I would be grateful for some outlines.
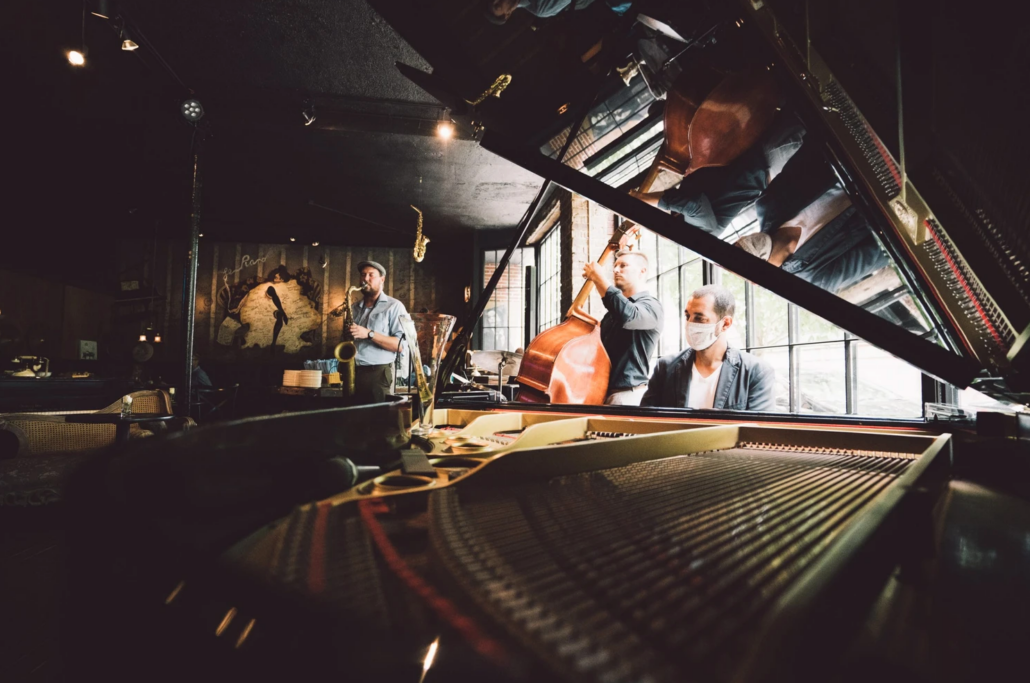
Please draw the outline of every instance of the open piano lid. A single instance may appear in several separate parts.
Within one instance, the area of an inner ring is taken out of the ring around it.
[[[739,222],[703,229],[628,196],[627,176],[595,171],[589,154],[618,150],[618,139],[597,140],[592,127],[584,125],[564,166],[540,151],[550,137],[561,142],[573,111],[591,101],[597,89],[610,100],[622,81],[592,75],[603,56],[570,61],[567,46],[589,44],[582,35],[600,36],[610,47],[632,22],[617,20],[603,5],[536,23],[541,30],[532,32],[525,12],[517,11],[507,26],[491,26],[469,2],[387,3],[371,2],[435,67],[433,77],[471,99],[503,70],[514,78],[503,98],[491,98],[468,118],[486,126],[481,145],[507,159],[663,235],[957,387],[972,386],[997,398],[1030,404],[1030,246],[1027,239],[1027,187],[1012,184],[1006,171],[1026,140],[1019,114],[995,118],[987,131],[968,102],[970,89],[983,75],[970,64],[967,52],[989,50],[991,45],[970,45],[965,34],[955,35],[969,14],[938,7],[932,23],[919,3],[875,2],[858,10],[839,3],[815,9],[802,0],[748,1],[708,11],[704,21],[691,20],[705,2],[648,4],[664,25],[687,37],[687,46],[662,37],[651,43],[673,47],[672,68],[695,59],[718,61],[733,52],[735,69],[769,66],[785,96],[782,113],[803,127],[803,148],[825,168],[803,165],[800,151],[767,175],[773,179],[755,197],[781,198],[789,180],[832,174],[815,201],[787,211],[762,208],[779,219],[821,211],[836,192],[849,207],[803,238],[793,257],[777,267],[732,245],[741,236]],[[655,36],[637,23],[621,47],[645,63],[640,46]],[[688,179],[710,188],[724,168],[702,169]],[[658,147],[638,144],[632,161],[646,169]],[[1018,71],[1014,58],[1001,59],[997,72]],[[661,75],[650,71],[649,89],[660,94]],[[641,137],[641,129],[622,125],[621,138]],[[640,116],[637,125],[655,126],[656,116]],[[1017,102],[992,105],[1007,112],[1019,109]]]

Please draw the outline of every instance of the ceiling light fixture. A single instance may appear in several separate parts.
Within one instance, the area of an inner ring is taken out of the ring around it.
[[[320,243],[317,241],[313,241],[312,244],[312,246],[316,247],[319,246]]]
[[[107,20],[111,18],[115,12],[113,5],[114,5],[114,0],[95,0],[95,8],[90,12],[95,16]]]
[[[133,41],[126,30],[122,28],[121,35],[122,40],[121,49],[124,51],[133,51],[138,49],[139,45]]]
[[[81,52],[77,50],[72,50],[67,52],[67,58],[70,64],[74,66],[83,66],[85,63],[85,55]]]
[[[157,333],[154,338],[154,342],[156,343],[160,343],[162,341],[160,333]]]
[[[147,341],[147,337],[146,334],[140,334],[139,337],[138,341],[141,342],[145,342]]]
[[[185,100],[181,105],[181,113],[188,121],[195,122],[204,116],[204,111],[202,106],[198,100],[194,99]]]
[[[295,242],[296,240],[296,238],[294,237],[290,237],[289,240],[291,242]]]
[[[454,127],[452,123],[448,121],[441,121],[438,125],[436,131],[437,136],[443,140],[447,140],[452,138],[454,134]]]

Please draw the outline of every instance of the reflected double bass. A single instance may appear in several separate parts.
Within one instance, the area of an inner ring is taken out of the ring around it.
[[[702,168],[729,164],[755,143],[769,126],[777,110],[779,94],[774,78],[766,69],[723,75],[703,65],[695,64],[681,75],[668,95],[664,113],[665,139],[658,155],[638,189],[641,193],[648,191],[664,170],[684,177]],[[600,322],[584,310],[592,285],[588,280],[576,296],[562,323],[539,334],[526,350],[518,377],[520,402],[539,403],[602,404],[606,398],[612,364],[604,348],[600,335]],[[625,220],[614,233],[596,263],[606,265],[622,247],[636,226]]]

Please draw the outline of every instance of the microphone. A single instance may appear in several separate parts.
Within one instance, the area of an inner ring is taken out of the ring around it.
[[[348,458],[342,457],[335,457],[321,462],[317,464],[318,496],[323,497],[329,497],[352,487],[362,481],[381,475],[387,470],[380,466],[358,465]]]

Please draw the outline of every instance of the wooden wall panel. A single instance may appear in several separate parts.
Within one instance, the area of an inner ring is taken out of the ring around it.
[[[292,275],[305,266],[322,289],[321,303],[311,346],[303,349],[296,357],[328,357],[342,334],[343,317],[329,317],[328,312],[342,303],[347,287],[358,283],[357,263],[363,260],[379,261],[387,270],[385,292],[401,301],[409,312],[428,311],[460,314],[464,306],[461,295],[470,275],[470,258],[431,252],[424,263],[414,264],[410,248],[312,246],[308,243],[267,244],[202,241],[198,264],[197,312],[195,345],[201,355],[216,361],[259,362],[281,362],[283,356],[273,359],[270,349],[240,349],[217,344],[218,332],[226,315],[225,305],[219,303],[220,293],[225,286],[224,273],[227,268],[229,287],[253,277],[259,282],[282,263]],[[176,360],[175,351],[179,343],[184,256],[182,241],[169,241],[158,244],[158,256],[153,278],[161,299],[155,326],[160,327],[166,342],[158,352],[164,360]],[[143,264],[153,261],[153,242],[139,242],[120,246],[119,261]],[[329,261],[325,269],[319,264],[323,253]]]
[[[64,289],[63,306],[63,323],[61,327],[61,357],[67,359],[78,359],[78,340],[92,340],[98,342],[98,357],[102,354],[117,353],[118,345],[108,344],[112,327],[112,309],[114,297],[109,294],[100,293],[66,285]]]

